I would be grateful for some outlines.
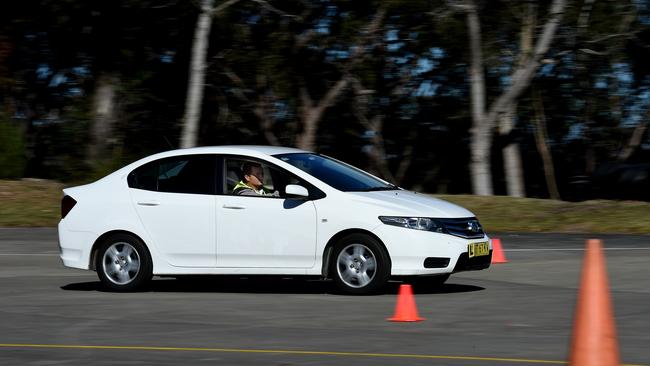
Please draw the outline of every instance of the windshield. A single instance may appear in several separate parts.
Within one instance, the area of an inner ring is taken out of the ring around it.
[[[368,191],[389,190],[400,189],[392,184],[386,183],[361,170],[331,158],[317,154],[303,153],[292,153],[290,154],[284,154],[274,155],[275,157],[304,171],[336,189],[347,192],[352,191]]]

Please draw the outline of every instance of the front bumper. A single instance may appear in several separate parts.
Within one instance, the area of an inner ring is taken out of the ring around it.
[[[447,274],[456,272],[487,269],[490,265],[492,253],[492,244],[490,238],[486,235],[478,239],[466,239],[450,235],[404,228],[387,225],[381,225],[373,232],[380,238],[387,248],[392,264],[391,275],[397,276],[408,275],[430,275]],[[488,241],[490,250],[489,255],[468,258],[468,244]],[[433,268],[425,268],[425,260],[429,263],[444,263]]]
[[[479,270],[489,268],[491,263],[492,255],[492,250],[490,250],[489,255],[470,258],[468,257],[468,253],[462,253],[459,257],[453,270],[454,273],[457,272]]]

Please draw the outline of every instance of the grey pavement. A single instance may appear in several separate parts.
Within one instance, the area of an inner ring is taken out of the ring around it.
[[[501,239],[509,263],[494,265],[488,270],[455,274],[441,289],[415,287],[418,310],[426,320],[418,323],[394,323],[385,320],[393,314],[399,282],[392,282],[380,294],[369,296],[348,296],[337,294],[327,282],[302,279],[266,278],[244,278],[209,276],[189,279],[156,278],[148,291],[124,294],[105,292],[99,287],[95,273],[64,268],[57,255],[56,231],[52,229],[4,229],[0,234],[0,365],[209,365],[395,365],[482,365],[537,364],[541,361],[564,361],[567,355],[585,239],[591,236],[550,234],[494,234]],[[629,364],[650,364],[650,288],[650,236],[603,236],[622,359]],[[127,349],[10,347],[6,344],[128,347]],[[165,347],[156,350],[145,347]]]

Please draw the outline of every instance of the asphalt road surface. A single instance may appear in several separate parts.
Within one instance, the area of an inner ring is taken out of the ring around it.
[[[95,273],[64,268],[58,257],[56,231],[52,229],[0,229],[0,365],[387,365],[515,365],[562,364],[567,357],[585,237],[577,235],[492,235],[502,240],[508,263],[495,265],[487,270],[455,274],[441,289],[415,287],[417,308],[424,321],[416,323],[393,323],[385,319],[393,315],[399,282],[392,282],[380,294],[369,296],[348,296],[336,294],[330,283],[305,279],[206,277],[180,280],[155,278],[149,291],[125,294],[102,292]],[[601,236],[604,242],[622,360],[626,364],[649,365],[650,359],[650,236]]]

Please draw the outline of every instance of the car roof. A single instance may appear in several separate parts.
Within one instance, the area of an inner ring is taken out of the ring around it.
[[[172,150],[166,151],[155,155],[173,156],[187,154],[207,154],[205,153],[244,155],[271,155],[291,153],[310,153],[307,151],[295,148],[276,146],[254,145],[225,145],[223,146],[207,146]]]
[[[311,153],[311,152],[294,148],[275,146],[251,145],[226,145],[222,146],[208,146],[171,150],[158,153],[145,157],[123,167],[104,178],[111,179],[108,177],[124,177],[126,173],[131,171],[139,166],[158,159],[182,155],[205,154],[224,154],[241,155],[261,158],[278,154],[295,153]]]

